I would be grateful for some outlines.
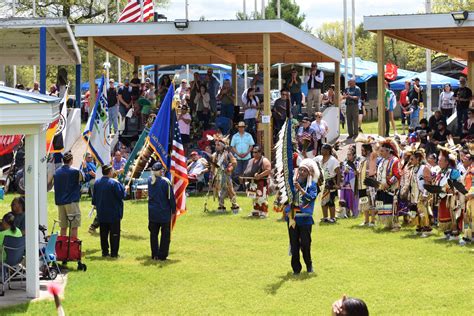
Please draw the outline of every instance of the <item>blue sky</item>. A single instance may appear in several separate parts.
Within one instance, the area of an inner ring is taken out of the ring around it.
[[[399,14],[406,14],[423,12],[425,0],[355,0],[356,4],[356,23],[362,22],[364,15]],[[207,20],[226,19],[235,19],[236,12],[243,9],[243,0],[189,0],[189,20],[196,20],[205,15]],[[306,15],[306,21],[311,27],[315,28],[319,27],[322,23],[331,21],[342,20],[343,16],[343,0],[295,0],[302,10]],[[185,0],[170,0],[170,5],[161,12],[168,17],[168,20],[172,20],[185,17]],[[254,11],[255,0],[246,0],[247,6],[247,11]],[[348,15],[351,16],[351,0],[347,0],[348,4]],[[261,0],[257,0],[258,10],[261,10]]]

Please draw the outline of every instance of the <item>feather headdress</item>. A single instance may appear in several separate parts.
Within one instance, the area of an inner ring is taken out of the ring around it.
[[[276,202],[280,205],[288,204],[293,202],[295,191],[293,180],[294,173],[293,166],[293,144],[292,140],[293,136],[292,120],[287,119],[278,134],[278,140],[275,146],[275,182],[277,189],[278,197]]]
[[[383,147],[390,149],[393,155],[397,157],[400,157],[400,152],[399,147],[397,143],[394,139],[388,138],[387,138],[379,143]]]

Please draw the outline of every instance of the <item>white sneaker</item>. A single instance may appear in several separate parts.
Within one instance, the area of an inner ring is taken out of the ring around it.
[[[368,225],[370,227],[375,227],[375,223],[370,222]]]
[[[361,227],[368,226],[369,226],[369,223],[364,222],[358,225]]]
[[[459,239],[459,237],[457,236],[450,236],[448,240],[451,241],[458,241]]]
[[[466,241],[465,241],[462,239],[459,240],[459,245],[461,246],[465,246],[466,245]]]

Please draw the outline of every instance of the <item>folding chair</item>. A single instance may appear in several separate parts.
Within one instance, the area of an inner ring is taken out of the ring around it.
[[[2,284],[2,290],[0,296],[4,296],[5,292],[5,287],[8,283],[8,288],[12,289],[10,285],[11,280],[15,277],[19,277],[22,279],[26,278],[25,270],[22,264],[23,259],[25,252],[25,237],[18,237],[6,236],[1,250],[0,251],[0,256],[1,272],[2,276],[1,280]],[[4,258],[4,251],[6,254],[6,258]]]
[[[58,233],[52,233],[47,242],[39,242],[46,246],[44,248],[40,249],[40,253],[42,262],[42,266],[40,268],[43,273],[43,277],[47,276],[50,280],[54,280],[59,273],[63,281],[65,281],[61,273],[61,270],[57,262],[56,257],[56,252],[55,248],[58,235]],[[49,267],[51,262],[55,267]]]

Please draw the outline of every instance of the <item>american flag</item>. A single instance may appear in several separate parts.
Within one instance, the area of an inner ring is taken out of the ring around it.
[[[177,210],[176,215],[173,219],[172,227],[173,225],[173,228],[176,222],[176,218],[180,215],[186,212],[186,196],[185,191],[188,184],[188,180],[186,160],[184,149],[181,138],[181,135],[175,113],[173,111],[172,115],[173,131],[173,135],[171,155],[171,163],[170,170],[172,177],[172,181],[174,193],[176,201],[176,208]]]
[[[127,23],[136,22],[141,22],[141,7],[140,3],[143,1],[143,22],[145,22],[152,18],[154,14],[153,9],[153,0],[133,0],[129,0],[128,4],[124,8],[118,20],[119,24],[121,22]]]

